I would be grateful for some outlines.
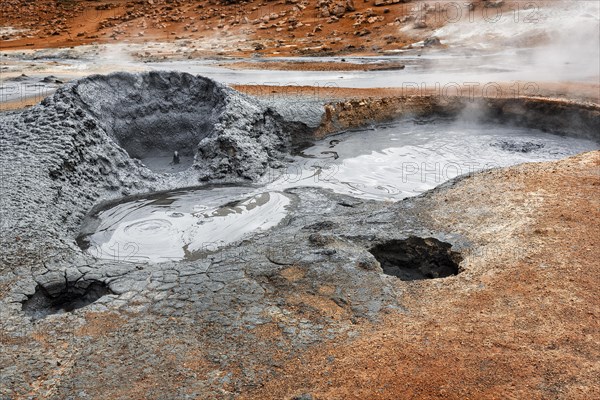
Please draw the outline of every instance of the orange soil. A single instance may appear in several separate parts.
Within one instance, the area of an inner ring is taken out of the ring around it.
[[[319,54],[333,52],[370,53],[378,49],[395,50],[415,42],[416,38],[429,36],[434,28],[443,24],[444,19],[436,17],[440,12],[433,9],[425,13],[428,27],[424,29],[413,29],[407,34],[401,33],[400,28],[414,24],[415,18],[400,22],[413,8],[420,9],[422,1],[374,6],[375,1],[354,0],[355,11],[346,11],[338,21],[328,23],[328,18],[320,16],[315,0],[290,0],[274,2],[251,1],[228,5],[212,0],[142,0],[82,1],[70,0],[50,1],[2,0],[0,26],[27,30],[17,34],[4,34],[1,50],[12,49],[66,47],[97,43],[112,43],[116,42],[141,43],[150,41],[171,42],[177,39],[199,40],[205,42],[214,41],[213,53],[235,56],[246,56],[252,53],[288,55]],[[366,14],[368,9],[372,10],[373,19],[369,22],[366,16],[360,26],[354,26],[357,14]],[[263,30],[258,20],[273,15],[273,19],[268,21]],[[370,33],[360,36],[354,34],[366,28]],[[258,43],[264,46],[264,50],[254,50]],[[293,17],[302,24],[288,21]]]
[[[430,87],[425,89],[401,88],[348,88],[332,86],[324,86],[320,87],[287,85],[277,86],[253,85],[232,85],[233,89],[256,96],[317,96],[321,98],[342,99],[353,99],[370,98],[377,99],[390,97],[415,95],[420,96],[440,94]],[[564,99],[600,104],[600,84],[564,82],[560,83],[546,82],[539,82],[533,87],[528,87],[518,93],[522,96]],[[502,97],[510,97],[515,95],[515,83],[498,83],[502,90]],[[448,95],[470,96],[481,97],[482,87],[470,92],[470,88],[465,86],[460,93],[448,93]],[[292,63],[299,66],[304,63]]]
[[[360,327],[361,335],[357,340],[334,341],[310,350],[285,366],[280,375],[262,387],[248,393],[244,398],[287,399],[308,392],[316,399],[550,399],[585,399],[600,398],[600,345],[600,304],[598,296],[600,217],[600,152],[592,152],[554,163],[527,164],[478,176],[434,197],[434,203],[443,204],[433,216],[440,228],[462,233],[482,245],[483,252],[471,255],[465,273],[442,282],[424,281],[412,283],[398,282],[398,290],[407,312],[387,315],[383,324],[368,324]]]

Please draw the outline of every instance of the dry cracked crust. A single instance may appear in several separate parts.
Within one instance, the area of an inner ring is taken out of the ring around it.
[[[265,277],[282,296],[281,303],[264,309],[265,323],[234,332],[223,325],[198,324],[191,314],[148,318],[127,310],[79,312],[77,317],[51,319],[20,332],[5,332],[0,338],[2,345],[3,384],[15,391],[10,398],[84,398],[286,398],[338,399],[357,398],[389,399],[406,398],[541,398],[588,399],[600,396],[598,334],[598,237],[600,194],[600,154],[597,150],[556,162],[528,164],[484,172],[440,188],[420,198],[419,218],[435,229],[468,238],[475,249],[463,254],[462,273],[450,278],[410,282],[394,281],[402,308],[381,310],[379,319],[357,318],[344,298],[336,296],[336,281],[317,282],[308,267],[290,264]],[[28,379],[18,380],[13,373],[26,367]]]

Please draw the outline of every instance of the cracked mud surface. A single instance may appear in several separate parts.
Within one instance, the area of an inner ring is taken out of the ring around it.
[[[203,165],[177,174],[158,174],[144,167],[118,145],[118,135],[97,122],[98,109],[68,91],[83,87],[75,84],[27,112],[2,115],[2,206],[2,256],[0,270],[0,398],[292,398],[306,393],[315,398],[493,398],[497,396],[539,398],[593,398],[598,396],[597,297],[600,151],[590,152],[557,162],[527,164],[458,178],[420,196],[393,203],[361,200],[317,188],[286,189],[295,207],[277,226],[217,250],[209,245],[197,260],[148,264],[133,262],[125,245],[113,260],[98,260],[82,251],[75,242],[83,216],[99,202],[142,193],[199,184],[207,170],[211,178],[241,180],[237,172],[216,162],[229,153],[220,146],[202,145],[194,163]],[[126,87],[147,84],[143,79],[181,79],[212,87],[229,104],[241,104],[252,112],[228,108],[215,118],[235,131],[238,125],[272,127],[274,140],[232,135],[233,147],[253,156],[286,149],[285,120],[258,102],[198,78],[176,73],[138,76],[112,75]],[[370,250],[385,243],[399,243],[412,237],[448,243],[462,258],[460,275],[408,282],[386,274]],[[98,77],[82,81],[94,91],[94,84],[108,78]],[[44,291],[61,299],[57,304],[38,294]],[[27,310],[42,311],[44,318],[33,320]],[[250,164],[258,176],[263,164]],[[67,290],[79,282],[79,290]]]
[[[3,365],[7,365],[3,383],[16,393],[61,398],[69,394],[115,397],[210,397],[288,398],[308,391],[316,398],[390,398],[402,393],[415,397],[493,397],[499,393],[515,396],[578,398],[595,398],[598,354],[595,344],[597,253],[596,243],[599,153],[595,152],[552,163],[531,164],[478,174],[422,196],[391,206],[369,201],[348,203],[350,199],[313,189],[297,189],[291,193],[299,196],[306,213],[258,239],[197,262],[137,267],[115,263],[100,264],[89,278],[105,280],[116,294],[85,309],[58,316],[51,316],[32,324],[18,312],[19,304],[3,306]],[[384,275],[366,249],[375,243],[404,238],[406,232],[454,243],[466,258],[461,275],[440,280],[405,282]],[[32,276],[21,271],[9,293],[25,293]],[[52,271],[31,270],[40,283],[52,280]],[[89,266],[73,269],[73,275],[90,273]],[[585,227],[574,238],[572,226]],[[447,374],[448,359],[452,361],[453,374]],[[348,215],[356,221],[356,226],[348,226]],[[380,386],[380,395],[369,390]]]

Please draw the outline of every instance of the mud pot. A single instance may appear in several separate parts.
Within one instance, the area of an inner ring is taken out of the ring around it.
[[[95,224],[95,229],[80,236],[89,252],[99,259],[113,259],[121,257],[140,262],[147,261],[154,262],[198,259],[202,254],[246,238],[254,231],[264,231],[278,224],[287,213],[291,200],[280,191],[296,187],[311,186],[330,189],[338,193],[366,199],[396,201],[421,194],[455,177],[492,168],[506,167],[526,162],[538,162],[555,160],[599,148],[593,141],[550,134],[531,129],[489,124],[466,123],[458,121],[417,121],[400,122],[331,136],[303,150],[286,167],[272,170],[265,176],[272,181],[258,188],[232,187],[177,191],[151,195],[131,201],[123,201],[117,206],[98,212],[84,224],[88,230]],[[418,279],[417,276],[448,276],[448,266],[440,271],[388,272],[402,267],[384,267],[384,272],[408,280]]]
[[[331,189],[337,192],[363,198],[379,200],[398,200],[423,193],[455,177],[487,169],[505,167],[526,162],[539,162],[555,160],[579,153],[599,149],[595,141],[551,134],[536,130],[509,125],[448,119],[421,120],[417,119],[379,125],[330,136],[303,150],[286,169],[271,171],[270,178],[275,181],[265,186],[272,190],[298,186],[317,186]]]
[[[95,232],[79,238],[90,253],[101,259],[117,259],[123,257],[136,262],[150,261],[152,262],[186,260],[196,260],[206,253],[240,240],[256,230],[264,231],[276,225],[286,214],[291,202],[290,197],[278,192],[268,192],[253,194],[245,187],[221,187],[217,188],[169,192],[145,197],[141,199],[123,202],[116,206],[97,213],[93,217],[97,225]],[[87,220],[84,224],[89,226],[95,222]]]
[[[316,360],[336,369],[336,359],[324,359],[321,346],[346,346],[344,354],[354,354],[370,347],[351,345],[391,321],[385,341],[415,331],[414,337],[386,350],[409,352],[393,359],[405,363],[419,352],[405,346],[424,343],[423,333],[442,320],[444,334],[433,337],[464,343],[463,326],[450,319],[479,307],[478,317],[488,315],[483,303],[495,312],[491,335],[509,312],[516,322],[529,312],[531,290],[541,294],[544,285],[534,280],[556,271],[557,277],[571,272],[573,244],[551,252],[545,238],[594,218],[595,204],[583,199],[597,187],[598,105],[533,99],[481,101],[478,118],[466,118],[460,101],[444,104],[428,96],[342,103],[294,99],[312,112],[309,119],[294,118],[288,102],[245,95],[208,78],[177,72],[98,75],[65,84],[43,102],[23,111],[0,113],[1,210],[0,321],[10,352],[1,352],[7,365],[14,365],[9,378],[25,389],[40,376],[60,376],[67,384],[56,388],[57,398],[68,398],[68,391],[110,391],[109,397],[152,397],[150,388],[132,396],[116,387],[119,378],[161,367],[160,383],[181,367],[186,389],[168,388],[169,397],[185,399],[187,387],[202,383],[193,397],[222,397],[225,388],[236,395],[266,387],[301,358],[319,350]],[[531,279],[522,298],[503,297],[500,285]],[[288,399],[303,393],[314,371],[279,397]],[[592,255],[591,233],[577,239],[577,255]],[[593,267],[578,269],[577,285],[591,285]],[[544,283],[560,282],[560,294],[572,295],[571,281],[548,279]],[[555,212],[544,226],[537,220],[549,210]],[[63,374],[63,365],[78,366],[75,374]],[[572,302],[564,297],[543,312]],[[471,333],[484,325],[469,318]],[[57,352],[51,364],[47,363],[47,348]],[[548,268],[546,258],[565,256]],[[437,343],[431,354],[437,353],[449,343]],[[17,349],[33,361],[20,361]],[[448,358],[458,361],[466,349]],[[447,378],[447,359],[443,360],[443,377]],[[574,118],[553,123],[568,113]],[[469,355],[485,354],[480,347]],[[578,348],[568,355],[580,357]],[[135,363],[105,361],[126,359]],[[583,318],[593,314],[583,308]]]

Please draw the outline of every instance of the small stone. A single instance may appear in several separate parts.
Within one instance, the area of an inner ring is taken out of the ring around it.
[[[431,37],[426,39],[425,38],[424,45],[426,47],[438,46],[442,44],[441,43],[440,39],[434,36]]]
[[[421,20],[414,23],[413,28],[418,29],[424,29],[428,27],[428,26],[424,20]]]
[[[312,395],[308,394],[309,393],[306,393],[298,395],[294,397],[293,396],[293,400],[313,400],[313,399]]]
[[[362,269],[370,271],[382,271],[380,263],[375,258],[375,257],[367,255],[363,255],[358,259],[357,263],[357,266]]]
[[[309,241],[313,244],[320,246],[325,246],[334,242],[334,240],[331,236],[325,235],[323,235],[319,233],[314,233],[309,236]]]

